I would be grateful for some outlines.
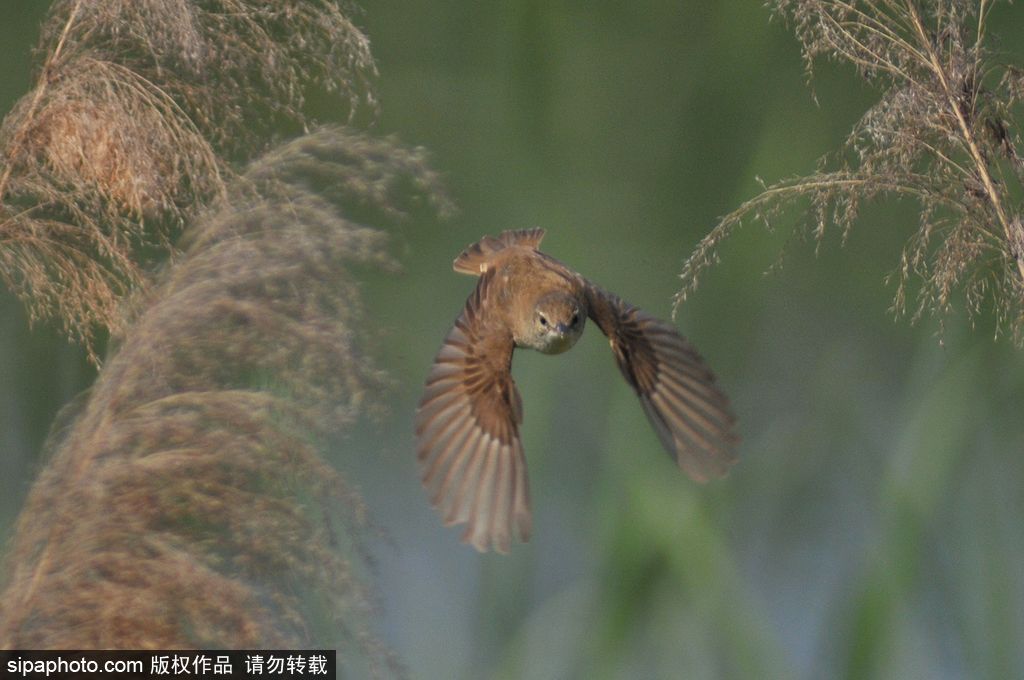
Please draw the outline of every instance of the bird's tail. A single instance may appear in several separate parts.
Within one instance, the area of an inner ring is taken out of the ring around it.
[[[505,248],[519,245],[537,249],[545,234],[545,230],[541,228],[529,229],[504,231],[497,237],[486,236],[479,241],[467,247],[453,262],[453,267],[456,272],[479,276],[486,270],[495,253]]]

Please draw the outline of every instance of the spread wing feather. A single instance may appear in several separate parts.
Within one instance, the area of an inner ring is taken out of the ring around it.
[[[518,429],[522,419],[522,403],[510,372],[514,342],[509,331],[486,317],[488,291],[492,288],[493,272],[485,272],[439,351],[428,376],[416,418],[417,450],[423,484],[447,525],[466,523],[463,539],[483,553],[491,548],[507,553],[513,535],[523,542],[529,539],[531,522],[525,460]]]
[[[724,475],[736,460],[734,449],[738,439],[732,431],[735,420],[726,397],[715,385],[714,375],[691,345],[670,325],[624,302],[617,297],[588,282],[586,288],[590,316],[608,338],[623,376],[636,392],[644,410],[664,447],[693,479],[701,482]]]

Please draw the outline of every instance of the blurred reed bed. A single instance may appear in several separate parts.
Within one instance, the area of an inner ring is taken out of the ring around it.
[[[157,286],[137,299],[122,342],[105,364],[95,385],[58,422],[47,446],[52,457],[29,495],[8,554],[7,580],[0,601],[0,646],[7,648],[244,648],[308,646],[338,647],[343,659],[361,658],[376,675],[398,670],[394,660],[371,633],[364,617],[373,609],[369,587],[359,575],[369,563],[361,541],[370,527],[361,498],[322,457],[332,437],[378,400],[385,378],[365,352],[366,331],[373,323],[362,307],[354,269],[394,267],[382,233],[351,216],[389,222],[425,204],[444,206],[437,184],[420,153],[337,128],[325,128],[279,147],[255,162],[186,233],[182,253],[159,277]]]
[[[368,268],[395,270],[379,225],[404,218],[410,210],[444,210],[448,206],[421,153],[337,127],[314,128],[307,99],[349,124],[377,110],[370,83],[376,72],[367,38],[350,20],[353,7],[333,1],[60,0],[53,5],[41,33],[41,67],[32,90],[15,105],[0,128],[0,278],[26,303],[32,319],[56,318],[97,364],[108,332],[112,345],[95,385],[60,415],[45,446],[47,463],[30,493],[7,552],[0,615],[0,646],[7,648],[106,648],[331,647],[377,676],[400,671],[397,661],[373,636],[365,617],[374,609],[363,537],[371,528],[362,499],[324,458],[338,434],[379,400],[387,380],[364,350],[373,321],[363,311],[355,272]],[[280,137],[304,134],[296,140],[274,146]]]

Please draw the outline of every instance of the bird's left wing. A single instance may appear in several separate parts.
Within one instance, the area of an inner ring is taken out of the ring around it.
[[[672,326],[632,306],[587,281],[585,286],[590,316],[608,338],[618,365],[624,377],[637,393],[645,412],[667,451],[677,459],[679,465],[695,480],[703,481],[724,475],[736,459],[734,448],[737,438],[732,431],[734,420],[727,398],[716,386],[714,375],[688,341]]]
[[[525,460],[518,429],[522,419],[522,404],[510,371],[514,342],[510,331],[492,317],[496,301],[487,302],[494,288],[494,270],[484,272],[440,350],[429,373],[416,418],[417,450],[423,483],[447,525],[468,523],[462,538],[483,553],[492,546],[498,551],[507,553],[513,533],[522,541],[528,540],[531,524]]]

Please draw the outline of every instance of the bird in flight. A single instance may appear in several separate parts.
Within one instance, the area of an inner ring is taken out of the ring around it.
[[[671,325],[645,313],[595,285],[559,261],[538,250],[544,229],[505,231],[498,238],[488,236],[463,251],[453,262],[454,271],[479,277],[476,287],[443,343],[430,370],[416,416],[417,452],[423,484],[446,525],[467,524],[462,540],[484,553],[491,548],[507,553],[513,536],[524,542],[530,537],[531,521],[526,465],[519,430],[524,415],[521,400],[510,370],[513,352],[518,346],[556,355],[574,346],[589,317],[607,337],[621,373],[634,391],[666,450],[693,479],[701,482],[724,475],[735,460],[734,420],[726,396],[716,387],[714,375],[691,345]]]

